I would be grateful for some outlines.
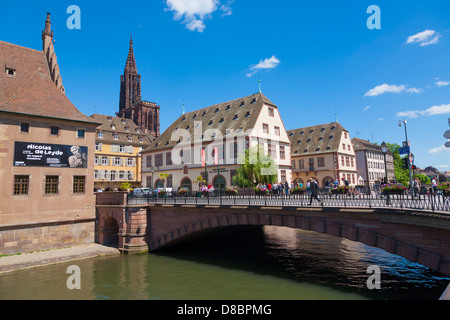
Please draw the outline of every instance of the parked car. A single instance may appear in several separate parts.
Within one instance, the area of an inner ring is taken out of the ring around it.
[[[150,188],[137,188],[133,190],[133,196],[138,197],[146,197],[151,196],[152,192]]]

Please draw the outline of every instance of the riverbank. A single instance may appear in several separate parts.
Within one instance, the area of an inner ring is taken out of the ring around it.
[[[89,258],[108,255],[119,255],[120,251],[116,248],[108,247],[98,244],[92,243],[94,244],[52,250],[39,252],[25,253],[23,254],[0,257],[0,274],[10,272],[42,266]]]

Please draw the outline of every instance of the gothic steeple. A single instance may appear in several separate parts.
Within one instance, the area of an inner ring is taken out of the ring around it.
[[[62,83],[62,80],[59,67],[54,49],[53,40],[53,32],[51,29],[51,24],[50,13],[47,13],[47,17],[45,23],[45,27],[42,33],[43,47],[43,51],[47,60],[49,67],[52,79],[56,86],[64,93],[65,91],[64,87]]]
[[[133,42],[131,37],[130,42],[129,52],[128,54],[124,71],[124,75],[121,76],[121,86],[120,95],[119,112],[120,112],[132,106],[136,103],[141,101],[141,75],[139,75],[137,70],[133,47]]]

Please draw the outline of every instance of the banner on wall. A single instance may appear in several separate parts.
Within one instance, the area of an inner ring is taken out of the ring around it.
[[[87,168],[88,151],[88,147],[49,144],[25,142],[15,142],[14,157],[14,166],[19,167],[47,167],[70,168]]]

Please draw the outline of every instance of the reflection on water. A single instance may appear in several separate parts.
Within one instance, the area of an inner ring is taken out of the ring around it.
[[[357,243],[320,234],[278,227],[246,228],[218,229],[152,254],[107,257],[84,260],[0,275],[0,299],[134,299],[188,300],[241,300],[370,299],[438,299],[450,280],[426,268],[380,250]],[[65,284],[69,275],[65,272],[70,264],[77,264],[81,270],[81,290],[69,290]],[[366,272],[369,265],[379,265],[381,269],[381,290],[367,290],[366,283],[369,276]]]

